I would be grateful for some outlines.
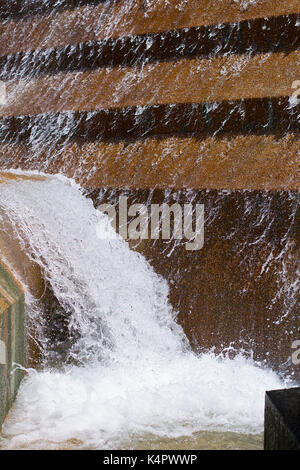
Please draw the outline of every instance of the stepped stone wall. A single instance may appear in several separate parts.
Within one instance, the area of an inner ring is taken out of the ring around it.
[[[167,194],[175,200],[198,201],[205,205],[205,245],[199,252],[187,252],[184,247],[170,242],[143,240],[137,247],[170,283],[170,298],[194,347],[221,349],[232,344],[247,344],[246,350],[254,349],[254,357],[296,373],[290,361],[292,339],[296,339],[300,329],[296,285],[299,250],[299,155],[300,105],[296,103],[297,83],[300,78],[300,10],[298,1],[256,0],[189,1],[181,0],[121,0],[44,2],[20,1],[3,3],[0,15],[0,77],[3,95],[0,107],[0,169],[20,168],[62,173],[77,180],[98,205],[105,200],[116,200],[116,194],[126,194],[137,202],[163,201]]]

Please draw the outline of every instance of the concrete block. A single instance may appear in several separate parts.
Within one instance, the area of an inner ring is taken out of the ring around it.
[[[300,388],[292,388],[290,389],[278,390],[266,392],[265,411],[265,429],[264,446],[265,450],[300,450]]]

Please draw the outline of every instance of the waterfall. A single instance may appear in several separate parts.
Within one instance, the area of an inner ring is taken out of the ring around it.
[[[72,340],[65,359],[54,368],[45,360],[42,370],[28,369],[14,407],[4,425],[0,446],[7,448],[33,447],[42,441],[57,444],[75,439],[81,448],[115,448],[133,436],[152,435],[174,437],[189,435],[202,430],[246,433],[261,433],[263,426],[264,390],[284,387],[287,383],[271,370],[260,366],[240,351],[233,359],[227,356],[216,356],[213,352],[196,354],[190,348],[181,327],[176,323],[176,315],[168,300],[168,284],[153,269],[142,255],[130,249],[128,243],[114,234],[106,216],[95,209],[91,201],[84,196],[80,187],[73,181],[61,176],[45,176],[44,180],[12,180],[0,185],[0,225],[8,220],[27,256],[40,266],[44,277],[69,320],[68,326]],[[43,312],[37,310],[32,297],[27,294],[27,316],[33,321],[42,320]],[[44,335],[43,321],[37,330],[46,360],[50,341]],[[105,236],[99,238],[99,229]]]

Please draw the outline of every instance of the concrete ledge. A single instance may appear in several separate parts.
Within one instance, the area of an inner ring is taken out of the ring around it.
[[[22,370],[17,370],[12,373],[15,363],[24,365],[25,348],[24,347],[24,295],[20,287],[4,265],[0,264],[0,428],[7,413],[12,405],[17,393],[23,374]]]
[[[265,429],[264,446],[265,450],[300,450],[300,388],[291,388],[293,389],[279,390],[266,392],[265,411]]]

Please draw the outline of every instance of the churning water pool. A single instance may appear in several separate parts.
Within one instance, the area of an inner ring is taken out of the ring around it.
[[[5,213],[15,231],[15,235],[30,257],[40,266],[56,297],[71,319],[70,326],[77,334],[68,354],[74,363],[58,364],[55,368],[45,365],[43,370],[28,370],[22,384],[15,404],[4,424],[0,442],[1,448],[106,449],[237,449],[262,448],[264,394],[267,389],[283,388],[289,384],[273,371],[262,367],[240,353],[233,358],[218,356],[212,353],[195,354],[190,348],[181,327],[176,323],[176,314],[168,302],[168,283],[156,274],[143,256],[132,250],[123,239],[110,237],[112,229],[106,216],[95,209],[90,201],[83,196],[81,188],[72,181],[62,177],[51,176],[42,181],[12,181],[1,185],[0,202],[0,221]],[[29,295],[27,301],[27,314],[33,322],[43,317],[43,312],[36,312]],[[37,327],[37,334],[47,357],[47,342],[43,335],[43,328]],[[107,237],[98,238],[99,225]]]

